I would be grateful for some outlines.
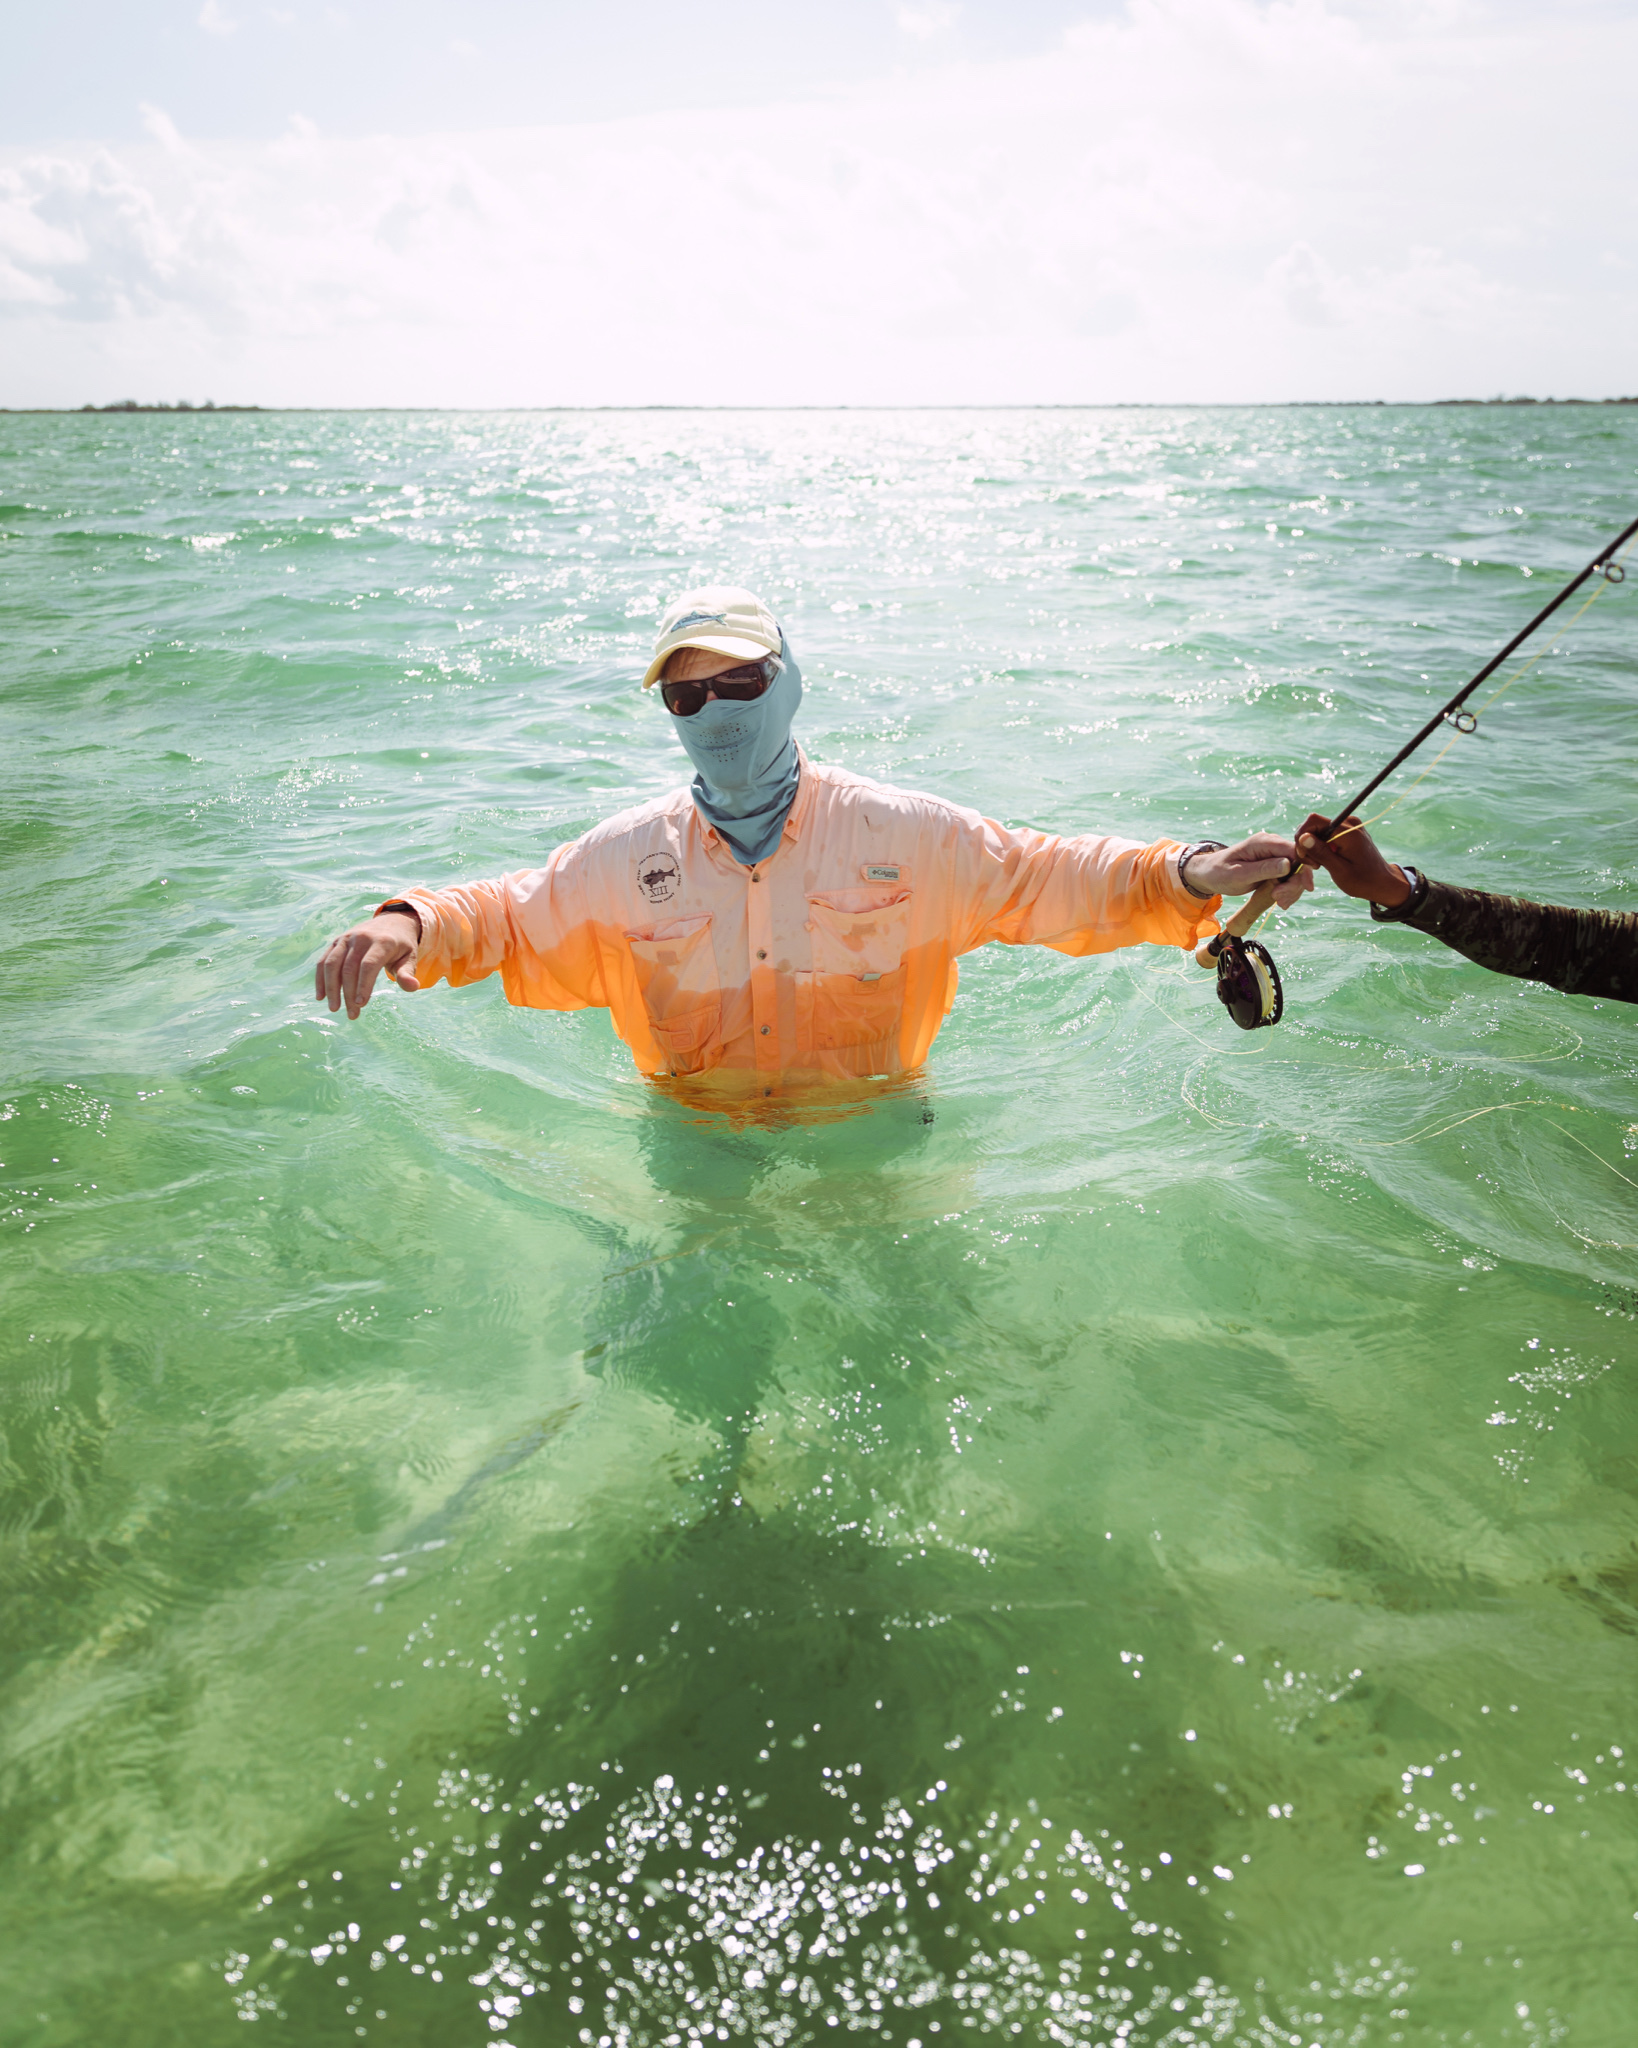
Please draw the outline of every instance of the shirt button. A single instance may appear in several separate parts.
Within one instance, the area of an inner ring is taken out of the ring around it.
[[[761,1035],[768,1035],[771,1027],[765,1023],[761,1028]]]
[[[758,949],[756,955],[759,960],[764,960],[766,957],[766,953],[764,949]]]

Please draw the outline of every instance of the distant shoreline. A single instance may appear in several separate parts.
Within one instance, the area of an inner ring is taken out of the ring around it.
[[[1103,401],[1014,402],[943,404],[822,404],[696,405],[662,404],[440,406],[320,406],[286,407],[249,404],[121,402],[73,407],[0,407],[0,417],[43,416],[83,418],[137,414],[192,418],[222,414],[309,415],[560,413],[704,413],[1005,411],[1357,409],[1414,409],[1434,407],[1638,406],[1638,395],[1600,398],[1537,398],[1528,396],[1423,400]]]

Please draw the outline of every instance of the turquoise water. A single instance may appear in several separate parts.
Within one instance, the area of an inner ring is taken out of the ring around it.
[[[1230,836],[1334,803],[1638,507],[1638,419],[1587,409],[6,419],[0,425],[9,963],[3,998],[3,1982],[8,2044],[420,2043],[943,2042],[1626,2043],[1638,1990],[1637,1012],[1499,979],[1325,891],[1271,922],[1288,1022],[1242,1036],[1179,955],[981,952],[922,1080],[843,1115],[730,1126],[642,1084],[602,1016],[510,1011],[496,986],[382,998],[352,1027],[310,1001],[319,941],[393,888],[509,869],[681,777],[682,756],[632,682],[662,599],[690,581],[749,581],[780,607],[809,680],[802,732],[818,756],[1049,828]],[[1445,877],[1632,909],[1638,584],[1607,595],[1379,827],[1387,847]]]

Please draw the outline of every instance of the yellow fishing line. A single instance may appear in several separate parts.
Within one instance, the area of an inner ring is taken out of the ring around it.
[[[1257,1057],[1267,1059],[1271,1050],[1260,1045],[1237,1051],[1213,1044],[1166,1009],[1134,980],[1136,991],[1165,1021],[1204,1048],[1206,1058],[1192,1062],[1179,1081],[1179,1094],[1186,1107],[1216,1129],[1251,1129],[1249,1121],[1224,1118],[1207,1109],[1189,1085],[1210,1059]],[[1399,1139],[1379,1142],[1357,1139],[1351,1141],[1359,1150],[1388,1150],[1437,1138],[1467,1123],[1496,1113],[1520,1111],[1532,1107],[1554,1107],[1565,1113],[1587,1113],[1575,1106],[1540,1097],[1516,1102],[1488,1105],[1424,1128]],[[1320,1063],[1333,1070],[1394,1074],[1414,1071],[1423,1063],[1407,1060],[1394,1067],[1366,1061],[1341,1062],[1334,1060]],[[1571,1057],[1584,1046],[1584,1038],[1572,1032],[1573,1048],[1552,1053],[1511,1056],[1505,1064],[1533,1064]],[[1481,1061],[1451,1063],[1460,1070],[1485,1071]],[[1188,978],[1175,970],[1157,969],[1162,979],[1181,980]],[[1300,1066],[1310,1063],[1280,1057],[1273,1063]],[[1610,1165],[1622,1180],[1628,1178]],[[1592,1152],[1607,1167],[1610,1163]]]
[[[1559,1212],[1545,1194],[1526,1160],[1521,1164],[1524,1175],[1545,1207],[1559,1225],[1589,1248],[1628,1251],[1638,1251],[1638,1245],[1612,1240],[1600,1240],[1592,1238]],[[1593,1155],[1602,1164],[1609,1166],[1595,1151]],[[1573,1135],[1555,1125],[1566,1138]],[[1612,1167],[1624,1181],[1628,1179]],[[1582,1142],[1572,1138],[1572,1142]]]
[[[1531,1055],[1521,1054],[1486,1055],[1468,1060],[1446,1055],[1443,1065],[1458,1072],[1484,1072],[1492,1059],[1504,1066],[1548,1063],[1573,1057],[1585,1047],[1585,1037],[1568,1029],[1569,1044],[1554,1051]],[[1210,1056],[1218,1058],[1269,1057],[1272,1050],[1265,1042],[1237,1051],[1213,1044],[1160,1005],[1136,980],[1133,986],[1167,1021],[1202,1045]],[[1407,1058],[1397,1065],[1383,1065],[1372,1060],[1341,1061],[1333,1057],[1324,1063],[1332,1070],[1392,1074],[1419,1070],[1425,1062]],[[1159,967],[1149,970],[1151,977],[1192,984],[1196,978],[1181,970]],[[1311,1063],[1280,1057],[1273,1063],[1300,1066]],[[1317,1038],[1323,1043],[1323,1036],[1310,1029],[1299,1033],[1304,1039]]]
[[[1442,1135],[1468,1122],[1490,1114],[1514,1111],[1536,1106],[1567,1108],[1572,1106],[1553,1103],[1543,1099],[1528,1099],[1515,1103],[1497,1104],[1486,1106],[1397,1140],[1377,1142],[1358,1140],[1353,1141],[1363,1150],[1392,1149]]]
[[[1638,1181],[1634,1181],[1605,1159],[1592,1148],[1563,1128],[1554,1124],[1553,1128],[1560,1130],[1561,1134],[1587,1152],[1628,1185],[1638,1189]],[[1572,1107],[1565,1104],[1559,1107]]]
[[[1585,1040],[1578,1034],[1572,1032],[1571,1036],[1574,1040],[1574,1046],[1568,1051],[1536,1055],[1503,1055],[1505,1064],[1531,1064],[1546,1063],[1563,1058],[1569,1058],[1584,1048]],[[1476,1068],[1480,1063],[1476,1061],[1472,1063]]]
[[[1205,1061],[1198,1061],[1186,1070],[1179,1085],[1179,1093],[1184,1102],[1204,1120],[1218,1129],[1243,1128],[1248,1127],[1243,1121],[1217,1117],[1207,1110],[1189,1091],[1189,1083],[1196,1070],[1205,1065]]]
[[[1170,1023],[1200,1044],[1210,1053],[1223,1058],[1266,1057],[1265,1048],[1259,1044],[1239,1051],[1227,1051],[1212,1045],[1210,1041],[1180,1022],[1143,989],[1140,983],[1133,981],[1137,992]],[[1167,978],[1182,978],[1177,975]]]

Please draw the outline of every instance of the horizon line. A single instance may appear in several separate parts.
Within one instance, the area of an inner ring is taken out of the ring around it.
[[[269,405],[241,402],[142,402],[130,400],[74,406],[0,407],[0,417],[54,416],[71,417],[164,414],[172,417],[219,413],[285,415],[347,414],[648,413],[707,413],[1008,411],[1353,409],[1459,407],[1580,406],[1638,406],[1638,395],[1558,398],[1523,395],[1424,399],[1187,400],[1145,401],[1123,400],[821,403],[697,404],[650,402],[587,404],[395,405]]]

